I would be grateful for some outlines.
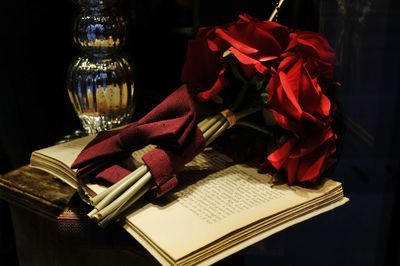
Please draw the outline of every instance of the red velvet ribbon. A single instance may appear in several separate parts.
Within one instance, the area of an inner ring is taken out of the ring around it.
[[[150,143],[159,146],[147,153],[142,158],[152,174],[154,182],[153,190],[157,196],[163,195],[177,185],[176,173],[182,170],[185,164],[189,162],[205,148],[205,142],[203,136],[196,124],[195,107],[193,100],[186,85],[183,85],[141,119],[122,129],[101,132],[86,146],[73,163],[72,168],[78,168],[77,178],[94,177],[115,183],[131,172],[119,164],[130,156],[132,152],[141,149]]]

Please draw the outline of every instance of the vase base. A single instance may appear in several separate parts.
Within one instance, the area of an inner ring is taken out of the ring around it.
[[[79,117],[85,130],[87,134],[96,134],[102,131],[103,131],[115,128],[126,124],[129,123],[130,117],[131,119],[131,114],[113,115],[94,115],[81,114]]]

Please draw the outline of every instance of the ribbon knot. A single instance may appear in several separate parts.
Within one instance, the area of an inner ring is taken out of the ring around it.
[[[159,146],[147,153],[142,158],[152,174],[154,182],[153,190],[157,196],[164,194],[177,185],[177,180],[175,174],[182,170],[185,165],[204,149],[205,143],[203,136],[196,124],[196,116],[194,103],[186,85],[183,85],[174,92],[141,119],[121,129],[100,132],[84,149],[78,156],[72,165],[72,168],[77,168],[77,178],[92,177],[103,179],[114,184],[131,172],[120,163],[131,156],[132,152],[151,144]]]

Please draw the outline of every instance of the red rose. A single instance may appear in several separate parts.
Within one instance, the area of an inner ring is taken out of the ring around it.
[[[189,83],[195,85],[200,91],[197,95],[198,100],[207,101],[229,85],[229,80],[227,73],[227,63],[223,55],[228,49],[239,62],[242,74],[245,78],[250,79],[257,74],[265,75],[268,70],[267,65],[270,60],[278,58],[285,49],[289,41],[289,32],[287,28],[277,23],[266,21],[259,21],[247,15],[242,15],[237,22],[232,23],[217,27],[213,27],[200,29],[195,40],[189,42],[186,59],[182,73],[182,82]]]
[[[272,113],[277,123],[284,128],[292,131],[296,134],[301,134],[304,123],[320,124],[322,127],[331,120],[331,102],[326,93],[328,86],[334,83],[333,76],[333,66],[335,58],[335,54],[327,42],[320,34],[309,32],[297,32],[291,34],[291,40],[287,50],[282,55],[282,60],[277,69],[271,68],[271,78],[268,84],[268,108]]]
[[[333,105],[327,94],[327,90],[334,84],[333,75],[333,65],[335,61],[335,56],[334,52],[327,42],[320,34],[309,32],[295,32],[290,35],[291,41],[282,55],[278,68],[271,68],[271,76],[268,86],[268,107],[276,121],[281,127],[292,132],[292,136],[287,141],[268,156],[267,160],[276,169],[286,168],[288,179],[288,183],[308,181],[315,181],[332,162],[330,157],[335,150],[334,142],[337,138],[331,128]]]
[[[279,169],[283,168],[287,170],[288,183],[292,185],[295,181],[299,182],[310,181],[312,182],[318,179],[325,170],[331,166],[334,161],[331,156],[336,150],[335,142],[336,136],[330,127],[328,127],[321,131],[316,131],[313,135],[309,135],[305,137],[298,137],[294,136],[286,141],[286,142],[267,157],[268,161],[275,169]]]
[[[267,157],[267,162],[277,169],[286,169],[288,176],[288,183],[316,180],[320,175],[332,162],[330,158],[335,149],[334,143],[336,136],[331,128],[333,105],[328,96],[328,90],[334,82],[333,73],[333,65],[335,61],[335,53],[323,36],[317,33],[298,31],[290,33],[290,29],[286,27],[273,22],[259,21],[245,14],[236,22],[217,27],[204,28],[200,30],[195,40],[189,42],[187,55],[182,74],[182,81],[193,85],[198,89],[196,96],[198,100],[207,101],[229,86],[234,79],[234,75],[230,68],[231,58],[239,70],[240,74],[245,80],[250,81],[254,78],[269,78],[267,89],[267,109],[272,115],[276,124],[292,133],[287,141]],[[228,50],[229,57],[224,56]]]

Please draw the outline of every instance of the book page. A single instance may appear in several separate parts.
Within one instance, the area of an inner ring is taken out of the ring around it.
[[[237,230],[271,217],[279,217],[279,213],[320,197],[342,186],[337,182],[327,179],[319,188],[313,189],[284,185],[272,186],[272,177],[267,174],[259,174],[255,167],[233,164],[230,159],[210,149],[207,149],[189,163],[179,175],[179,186],[160,199],[150,203],[144,199],[127,218],[127,230],[145,245],[149,245],[168,261],[188,260],[188,254],[193,254],[197,251],[203,249]],[[70,167],[73,162],[88,142],[92,140],[95,136],[90,136],[33,152],[36,162],[48,169],[52,169],[55,175],[62,177],[57,171],[69,171],[74,179],[74,174]],[[141,156],[153,147],[149,146],[142,150],[134,152],[133,156],[136,161],[141,161]],[[97,194],[105,188],[95,184],[88,184],[89,190]],[[227,254],[237,248],[222,252]],[[247,245],[253,241],[249,239]]]
[[[91,135],[81,138],[63,143],[36,151],[33,152],[37,154],[42,154],[50,158],[56,159],[64,164],[68,167],[70,167],[79,154],[83,149],[96,135]]]
[[[75,170],[71,169],[72,164],[87,144],[95,138],[95,135],[88,136],[77,139],[49,147],[34,151],[31,156],[31,166],[44,170],[54,175],[74,188],[77,189],[78,185],[76,179]],[[144,148],[133,153],[131,160],[135,159],[139,164],[143,164],[141,157],[156,146],[152,145],[149,145]],[[91,196],[97,194],[105,189],[104,186],[96,184],[87,184],[88,192]]]
[[[244,227],[261,219],[271,216],[322,195],[340,185],[336,182],[327,180],[321,189],[308,189],[285,185],[277,186],[271,186],[271,176],[264,174],[258,174],[254,168],[232,164],[227,158],[215,152],[209,151],[203,153],[187,166],[180,176],[180,186],[163,201],[156,203],[149,203],[137,210],[127,217],[129,223],[135,230],[148,238],[167,254],[176,261],[190,253],[195,251],[240,228]]]

